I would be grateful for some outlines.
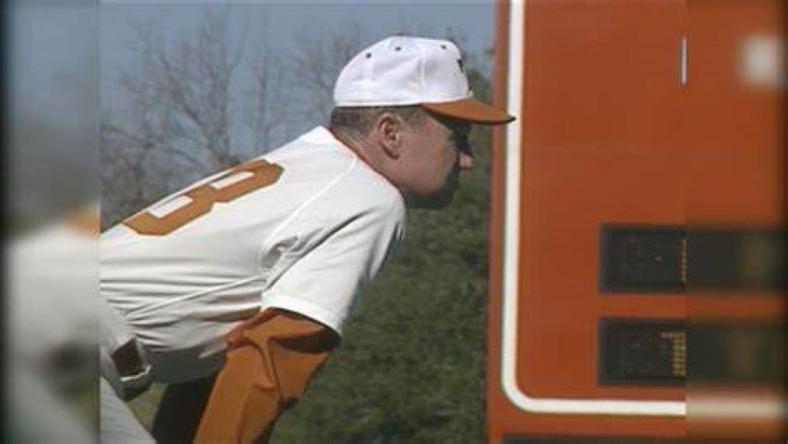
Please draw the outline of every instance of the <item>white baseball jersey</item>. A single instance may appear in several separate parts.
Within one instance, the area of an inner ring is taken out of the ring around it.
[[[319,127],[279,149],[201,181],[158,202],[101,235],[101,295],[121,313],[146,350],[156,379],[172,383],[205,376],[218,369],[223,360],[224,336],[239,323],[265,308],[276,307],[298,312],[341,333],[342,324],[357,294],[377,272],[404,229],[405,207],[399,191],[323,128]]]

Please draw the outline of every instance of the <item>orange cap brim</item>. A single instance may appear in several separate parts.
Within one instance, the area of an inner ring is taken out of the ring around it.
[[[504,124],[512,122],[515,118],[504,111],[474,99],[469,98],[445,103],[422,103],[421,106],[426,109],[437,114],[477,124],[485,124],[489,125]]]

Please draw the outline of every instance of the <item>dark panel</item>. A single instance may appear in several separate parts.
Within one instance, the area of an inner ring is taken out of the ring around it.
[[[689,324],[688,337],[688,347],[694,352],[688,356],[688,374],[690,383],[701,383],[705,382],[722,383],[780,384],[785,378],[785,325],[779,321],[741,321],[743,322],[693,323]]]
[[[600,291],[608,292],[652,293],[656,292],[673,293],[681,293],[685,292],[686,272],[686,233],[682,227],[648,226],[627,226],[604,224],[600,231]]]
[[[671,320],[633,319],[601,319],[600,324],[599,382],[603,385],[661,385],[670,386],[683,385],[686,377],[686,327],[683,322]]]
[[[706,289],[715,291],[726,290],[734,291],[747,290],[773,291],[784,288],[786,271],[785,263],[786,239],[784,230],[764,227],[691,227],[688,231],[688,284],[693,292],[702,291]]]

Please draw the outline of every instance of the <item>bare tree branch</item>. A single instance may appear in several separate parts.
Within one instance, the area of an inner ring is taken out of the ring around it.
[[[342,28],[342,32],[336,32],[327,39],[321,34],[302,35],[294,43],[296,49],[291,59],[295,74],[301,82],[301,84],[308,96],[307,106],[302,111],[309,118],[324,122],[328,120],[333,104],[333,88],[335,80],[345,63],[361,49],[361,34],[357,23]]]
[[[127,211],[132,204],[139,206],[196,178],[238,163],[254,147],[259,149],[269,141],[271,132],[285,119],[287,103],[281,99],[281,76],[273,58],[256,54],[254,60],[247,56],[244,49],[248,34],[244,28],[239,35],[231,34],[230,19],[227,10],[218,12],[209,10],[204,13],[196,30],[182,33],[166,42],[157,24],[150,22],[136,23],[131,44],[138,61],[133,68],[120,69],[116,84],[128,102],[127,109],[110,112],[101,127],[103,183],[106,191],[115,194],[108,198],[116,208]],[[252,127],[252,136],[243,137],[236,120]]]
[[[107,210],[115,220],[200,177],[236,164],[253,151],[262,152],[283,141],[287,134],[283,128],[291,121],[295,93],[302,94],[303,107],[298,110],[307,121],[326,122],[333,104],[333,84],[342,66],[361,48],[361,32],[357,25],[347,26],[327,39],[321,34],[302,35],[293,44],[292,55],[281,56],[274,53],[265,35],[266,19],[255,21],[254,33],[246,26],[233,26],[228,11],[207,10],[196,29],[183,32],[166,40],[158,25],[150,22],[137,24],[132,43],[138,61],[133,68],[120,69],[116,84],[126,100],[127,108],[111,110],[102,126],[102,178],[110,206]]]

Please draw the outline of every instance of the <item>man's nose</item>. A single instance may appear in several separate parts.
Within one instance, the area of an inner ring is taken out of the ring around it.
[[[471,170],[473,167],[473,157],[467,153],[460,151],[458,154],[457,164],[460,170]]]

